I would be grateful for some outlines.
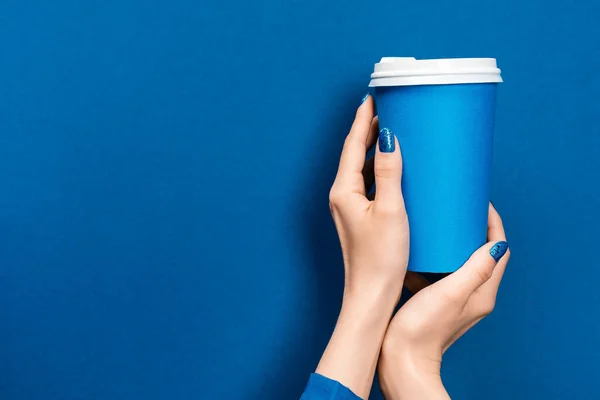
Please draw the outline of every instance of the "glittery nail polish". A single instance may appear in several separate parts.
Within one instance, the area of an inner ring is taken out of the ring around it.
[[[395,151],[395,137],[393,133],[387,128],[382,128],[379,133],[379,148],[381,152],[386,153],[391,153]]]
[[[370,93],[366,93],[363,98],[362,98],[360,103],[361,105],[367,100],[370,95]]]
[[[508,243],[505,241],[500,241],[495,244],[490,250],[490,254],[495,261],[497,262],[501,259],[508,249]]]

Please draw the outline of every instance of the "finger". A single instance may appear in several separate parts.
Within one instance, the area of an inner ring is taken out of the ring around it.
[[[506,241],[506,237],[502,221],[500,216],[494,207],[491,203],[489,203],[488,222],[488,228],[487,233],[488,241]]]
[[[444,352],[470,329],[478,323],[493,309],[499,285],[501,281],[510,255],[508,248],[505,253],[500,259],[493,271],[491,278],[475,291],[475,293],[468,299],[468,307],[477,310],[483,307],[483,316],[480,316],[466,323],[451,339],[444,348]],[[489,207],[488,222],[488,241],[505,241],[506,239],[502,221],[494,206],[490,203]]]
[[[506,241],[506,237],[501,217],[490,202],[488,221],[488,241]],[[510,249],[507,249],[506,254],[501,259],[494,270],[492,277],[490,279],[481,289],[487,291],[489,296],[496,296],[499,286],[504,274],[510,255]]]
[[[371,96],[367,94],[366,98],[357,110],[356,117],[349,133],[345,141],[335,182],[336,186],[341,187],[350,192],[357,192],[365,195],[364,180],[363,182],[362,171],[365,161],[367,149],[367,142],[374,116],[374,104]]]
[[[492,276],[486,284],[481,287],[478,291],[485,292],[487,296],[489,296],[495,301],[500,284],[507,266],[510,255],[508,253],[499,261],[496,267]]]
[[[366,193],[368,194],[371,190],[375,181],[374,172],[374,157],[370,158],[366,161],[362,171]]]
[[[368,152],[372,147],[373,147],[376,142],[378,138],[379,130],[379,123],[378,116],[376,116],[371,120],[371,125],[368,136],[367,135],[366,146]]]
[[[362,171],[363,177],[365,184],[365,191],[368,195],[374,184],[374,157],[371,157],[366,161]],[[378,116],[375,116],[372,121],[370,131],[366,142],[367,152],[369,152],[377,140],[378,136],[379,129]]]
[[[461,268],[444,279],[438,282],[447,297],[458,301],[464,306],[475,291],[484,284],[492,277],[494,270],[508,249],[508,244],[503,240],[498,242],[488,242],[477,250]]]
[[[390,211],[404,209],[404,204],[401,190],[402,160],[399,144],[394,134],[387,127],[380,130],[378,144],[375,157],[374,171],[377,194],[375,198],[375,208],[378,208]]]
[[[421,290],[430,285],[430,282],[421,275],[414,272],[408,271],[405,276],[404,285],[413,295],[417,293]]]

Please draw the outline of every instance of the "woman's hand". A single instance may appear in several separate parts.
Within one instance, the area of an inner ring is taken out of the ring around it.
[[[362,398],[367,398],[370,391],[380,349],[387,326],[400,295],[408,261],[409,241],[408,223],[401,190],[402,163],[398,142],[392,132],[385,128],[379,131],[378,121],[374,114],[374,105],[372,97],[367,95],[358,110],[355,121],[345,142],[336,178],[330,193],[330,209],[340,238],[345,270],[345,287],[341,312],[332,337],[319,364],[316,372],[342,383]],[[365,161],[367,151],[377,140],[379,133],[379,143],[374,160]],[[373,174],[377,191],[373,202],[366,197],[373,182]]]
[[[391,322],[385,337],[378,369],[381,386],[386,398],[390,400],[409,400],[448,399],[449,397],[442,384],[440,374],[442,355],[456,340],[493,310],[499,285],[510,256],[501,219],[495,209],[490,204],[488,222],[488,243],[478,249],[458,271],[429,286],[422,288],[428,284],[420,275],[409,273],[404,284],[415,294],[397,313]]]
[[[355,121],[345,142],[336,178],[330,192],[330,208],[340,239],[345,269],[345,289],[348,294],[371,297],[374,293],[385,290],[399,296],[408,263],[409,239],[408,222],[401,189],[402,160],[397,139],[389,129],[383,128],[379,134],[379,143],[374,159],[365,162],[366,154],[378,137],[378,119],[374,117],[373,100],[369,95],[357,112]],[[367,197],[367,193],[373,183],[373,178],[377,189],[376,198],[371,202]]]

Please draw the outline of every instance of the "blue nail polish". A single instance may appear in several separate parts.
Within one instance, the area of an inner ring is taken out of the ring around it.
[[[367,100],[370,95],[370,93],[366,93],[362,99],[361,98],[361,103],[360,103],[361,105]]]
[[[387,128],[382,128],[379,133],[379,148],[381,152],[386,153],[391,153],[395,151],[395,137],[393,133]]]
[[[509,247],[507,242],[505,241],[500,241],[495,244],[490,250],[490,254],[494,259],[497,262],[501,259],[508,249]]]

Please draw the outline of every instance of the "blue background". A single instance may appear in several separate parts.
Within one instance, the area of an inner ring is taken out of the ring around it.
[[[343,141],[374,64],[382,55],[409,55],[418,57],[497,56],[505,81],[499,91],[492,198],[504,218],[513,254],[494,314],[468,333],[446,355],[443,373],[448,389],[458,399],[535,399],[598,398],[597,362],[600,331],[597,257],[600,189],[597,184],[600,171],[598,105],[600,58],[598,47],[600,2],[516,1],[351,1],[133,0],[79,1],[3,0],[0,4],[0,395],[4,399],[285,399],[298,397],[328,340],[340,304],[342,269],[336,234],[329,216],[327,196]]]

